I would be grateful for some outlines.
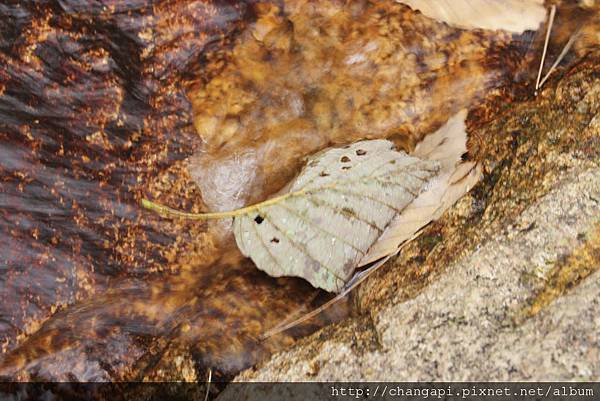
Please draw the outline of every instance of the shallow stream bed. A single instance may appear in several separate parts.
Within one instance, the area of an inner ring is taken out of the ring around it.
[[[146,196],[176,208],[193,211],[228,209],[259,200],[280,189],[298,170],[304,157],[328,146],[348,143],[363,138],[388,138],[407,151],[461,108],[471,107],[470,127],[485,124],[507,103],[532,96],[543,31],[514,36],[505,33],[461,30],[429,20],[392,1],[317,2],[310,6],[301,0],[269,3],[195,0],[117,1],[46,0],[0,3],[0,194],[0,376],[20,380],[103,381],[134,380],[204,380],[210,369],[214,380],[226,380],[272,353],[287,348],[300,337],[347,315],[352,306],[346,301],[303,326],[260,342],[259,337],[271,327],[330,298],[299,279],[268,277],[240,255],[227,232],[227,225],[163,219],[140,208],[140,200]],[[577,25],[597,24],[597,9],[584,9],[568,1],[559,11],[547,62],[554,60]],[[578,41],[563,65],[573,65],[591,42]],[[478,158],[476,143],[469,157]]]

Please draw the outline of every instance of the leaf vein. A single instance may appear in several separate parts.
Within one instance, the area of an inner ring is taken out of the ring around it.
[[[346,244],[354,249],[362,255],[366,254],[358,248],[352,244],[348,242],[343,238],[336,235],[323,228],[311,221],[305,216],[302,215],[296,211],[291,208],[287,207],[284,203],[278,205],[286,210],[290,213],[296,216],[311,227],[314,227],[328,235],[337,239]],[[306,198],[310,201],[310,196]]]
[[[380,233],[384,232],[372,223],[362,218],[352,211],[347,210],[343,208],[337,208],[336,206],[329,203],[321,199],[314,199],[314,197],[307,197],[307,200],[314,204],[315,206],[319,207],[323,207],[331,209],[337,212],[340,212],[347,216],[356,220],[364,223],[368,225]]]
[[[386,203],[381,200],[365,194],[364,193],[358,194],[354,192],[350,191],[345,191],[338,188],[332,187],[333,188],[328,188],[328,189],[342,194],[355,196],[362,197],[373,200],[373,201],[382,205],[399,213],[403,209],[398,209],[395,207]]]
[[[379,178],[382,176],[377,176],[379,177],[374,177],[374,180],[383,184],[388,184],[397,186],[401,187],[406,191],[412,195],[413,197],[417,197],[418,195],[418,193],[413,192],[411,189],[407,188],[407,186],[400,183],[399,182],[389,181],[383,180]]]
[[[346,282],[338,276],[334,271],[314,258],[306,249],[302,244],[301,248],[295,241],[293,241],[291,237],[275,224],[270,217],[265,214],[264,218],[278,231],[285,237],[292,246],[302,253],[315,262],[320,266],[326,270],[332,275],[343,282]]]

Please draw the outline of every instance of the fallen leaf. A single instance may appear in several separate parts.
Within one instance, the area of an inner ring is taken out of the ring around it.
[[[369,264],[368,268],[354,275],[337,296],[321,306],[292,321],[285,321],[264,333],[262,338],[266,338],[291,328],[310,319],[342,299],[350,292],[382,266],[412,240],[420,235],[421,231],[429,222],[438,218],[453,204],[474,186],[481,178],[481,167],[473,162],[464,162],[461,157],[466,151],[467,132],[465,122],[467,111],[462,110],[450,119],[447,123],[434,133],[427,136],[416,147],[411,155],[424,159],[435,160],[441,164],[438,174],[432,178],[418,197],[400,213],[396,215],[386,230],[360,262],[358,268]]]
[[[356,269],[397,252],[400,246],[416,236],[417,232],[431,221],[436,219],[471,188],[480,179],[481,173],[476,163],[462,161],[462,156],[466,151],[465,109],[450,119],[444,126],[420,142],[411,155],[395,150],[393,144],[386,140],[366,140],[341,148],[326,149],[310,158],[301,173],[278,194],[263,202],[233,211],[198,214],[181,212],[143,199],[143,206],[163,214],[192,219],[207,219],[234,218],[234,233],[238,246],[243,254],[251,258],[259,269],[274,277],[293,276],[304,278],[314,286],[332,292],[340,293],[353,276]]]
[[[298,177],[288,185],[287,193],[258,205],[251,212],[234,217],[234,232],[237,243],[243,254],[251,258],[258,268],[273,276],[295,276],[304,278],[314,286],[338,293],[352,276],[359,262],[381,235],[395,215],[408,206],[419,194],[426,183],[438,172],[439,162],[418,159],[396,150],[391,142],[384,140],[369,140],[355,143],[345,148],[332,148],[313,156]]]

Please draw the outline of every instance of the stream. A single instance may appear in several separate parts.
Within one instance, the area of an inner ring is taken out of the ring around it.
[[[367,138],[387,138],[406,151],[459,110],[488,101],[507,101],[531,94],[543,32],[519,35],[462,30],[432,21],[400,4],[383,1],[354,2],[159,0],[60,0],[0,1],[0,271],[0,377],[12,380],[90,381],[173,380],[204,381],[209,370],[214,381],[223,381],[300,338],[351,313],[351,302],[344,302],[295,329],[261,341],[263,332],[328,300],[332,297],[298,278],[269,278],[239,253],[229,233],[228,222],[212,223],[164,219],[139,207],[142,198],[149,198],[183,211],[228,210],[264,199],[287,183],[300,169],[304,157],[327,147]],[[553,61],[577,25],[591,13],[569,4],[559,18],[548,58]]]

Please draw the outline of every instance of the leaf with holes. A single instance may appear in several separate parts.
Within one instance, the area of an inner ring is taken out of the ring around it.
[[[427,181],[438,172],[439,162],[419,159],[395,150],[391,142],[384,140],[371,140],[358,142],[344,148],[329,149],[312,157],[302,172],[288,186],[284,194],[250,208],[234,219],[234,230],[236,241],[243,254],[251,258],[258,268],[273,276],[297,276],[308,280],[313,286],[322,288],[328,291],[339,292],[352,276],[361,259],[382,234],[394,216],[408,206],[419,194]]]

